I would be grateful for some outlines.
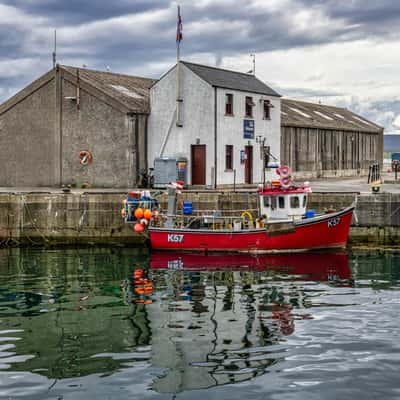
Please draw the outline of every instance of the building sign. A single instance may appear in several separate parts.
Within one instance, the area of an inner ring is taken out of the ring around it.
[[[243,120],[244,124],[243,126],[244,130],[243,129],[244,135],[244,139],[254,139],[255,131],[254,120],[250,120],[247,119]]]

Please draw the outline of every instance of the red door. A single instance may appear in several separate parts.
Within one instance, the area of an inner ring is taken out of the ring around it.
[[[245,183],[248,184],[252,184],[253,168],[253,147],[251,146],[245,146],[245,153],[246,157],[245,162]]]
[[[192,165],[191,170],[192,171],[191,182],[192,185],[206,185],[206,145],[191,145],[191,161]]]

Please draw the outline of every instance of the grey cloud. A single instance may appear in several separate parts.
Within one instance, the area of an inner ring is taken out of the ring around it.
[[[13,88],[20,88],[51,67],[53,28],[58,28],[58,58],[61,63],[81,65],[86,64],[93,68],[105,69],[106,65],[116,72],[133,72],[142,76],[158,77],[164,65],[173,62],[175,55],[176,3],[171,0],[15,0],[0,0],[0,5],[12,7],[21,16],[5,20],[0,13],[0,60],[30,59],[36,68],[21,67],[16,74],[6,79],[0,75],[0,100],[4,100]],[[400,13],[400,3],[394,0],[382,0],[378,2],[370,0],[283,0],[281,6],[269,7],[269,1],[255,3],[251,0],[238,4],[237,0],[203,1],[182,0],[183,33],[182,52],[184,58],[202,60],[206,57],[220,65],[225,57],[251,53],[339,42],[372,37],[384,40],[398,35],[398,21]],[[300,87],[289,90],[288,94],[293,97],[340,97],[341,93],[329,90],[313,90]],[[301,17],[308,13],[310,19],[302,22]],[[126,20],[130,15],[132,22]],[[276,89],[286,94],[285,90]]]

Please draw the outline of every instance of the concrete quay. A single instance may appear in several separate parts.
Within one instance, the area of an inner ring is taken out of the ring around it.
[[[68,193],[52,188],[0,188],[0,246],[13,245],[120,245],[145,246],[144,238],[133,233],[131,227],[123,222],[120,212],[127,190],[95,189],[73,189]],[[356,206],[351,229],[349,242],[351,246],[375,245],[380,246],[397,246],[400,238],[400,185],[389,175],[379,194],[372,194],[365,179],[326,179],[322,181],[311,181],[312,192],[309,201],[309,206],[318,212],[331,208],[339,209],[355,202]],[[235,192],[227,190],[183,191],[180,200],[191,200],[195,209],[213,210],[220,209],[243,210],[256,208],[257,203],[254,191],[247,188],[240,188]],[[166,195],[161,193],[160,198],[162,204],[166,202]]]

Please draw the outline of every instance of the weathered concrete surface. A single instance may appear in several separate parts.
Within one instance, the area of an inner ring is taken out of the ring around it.
[[[70,193],[0,193],[0,245],[15,244],[55,245],[62,244],[99,244],[104,245],[129,244],[137,246],[144,246],[145,242],[144,238],[133,233],[130,225],[125,224],[120,215],[124,193],[74,192]],[[355,193],[311,193],[308,207],[320,212],[330,208],[340,209],[354,203],[356,204],[350,236],[350,244],[355,245],[371,244],[397,246],[400,238],[400,193],[361,194]],[[209,210],[253,210],[257,208],[257,199],[255,193],[212,192],[194,192],[186,191],[179,197],[179,201],[188,200],[193,202],[194,209]],[[162,204],[166,204],[166,197],[163,193],[160,198]]]
[[[124,195],[120,194],[49,194],[0,194],[0,244],[36,244],[45,245],[68,244],[129,244],[142,245],[144,242],[143,238],[133,233],[130,225],[125,224],[120,215],[121,205]]]

